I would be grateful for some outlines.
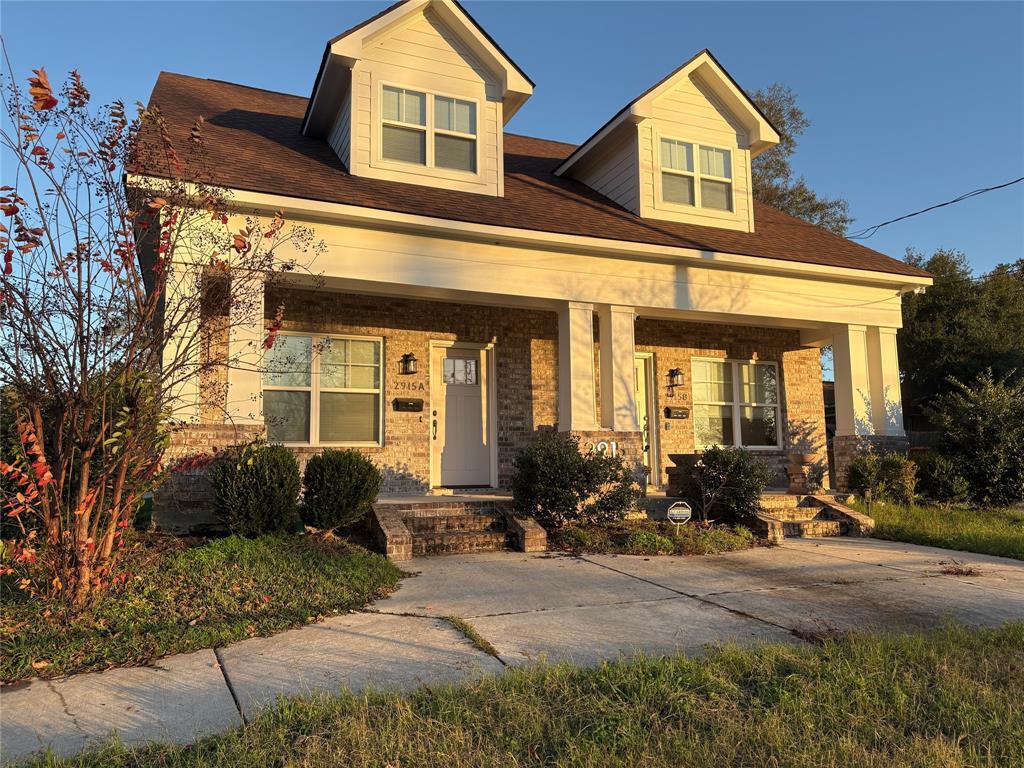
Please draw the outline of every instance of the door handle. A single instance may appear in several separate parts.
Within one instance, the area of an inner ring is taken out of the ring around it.
[[[432,439],[435,440],[437,439],[437,434],[438,422],[436,418],[432,420]]]

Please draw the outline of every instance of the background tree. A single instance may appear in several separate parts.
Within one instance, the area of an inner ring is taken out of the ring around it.
[[[963,252],[941,248],[928,257],[912,249],[907,250],[906,261],[935,275],[935,284],[922,294],[904,294],[903,299],[904,326],[898,336],[898,348],[903,377],[902,393],[906,401],[925,406],[942,393],[955,389],[949,378],[964,382],[974,381],[983,371],[990,370],[998,380],[1012,371],[1024,372],[1024,259],[1010,265],[1001,265],[985,275],[975,278]]]
[[[849,216],[847,200],[841,198],[829,199],[814,192],[803,177],[795,177],[790,161],[796,150],[798,139],[811,124],[797,104],[796,96],[791,89],[775,82],[767,88],[751,93],[751,98],[768,118],[780,134],[780,143],[755,158],[752,164],[752,176],[754,196],[758,201],[843,236],[853,219]]]
[[[118,547],[144,495],[160,481],[164,449],[173,430],[182,426],[170,418],[182,401],[197,394],[193,383],[210,368],[244,364],[261,345],[273,344],[274,331],[249,343],[255,349],[228,359],[201,355],[226,325],[199,321],[212,302],[238,322],[262,324],[263,282],[279,280],[297,267],[296,255],[312,246],[312,232],[299,226],[286,228],[282,217],[245,217],[232,208],[224,191],[202,183],[202,120],[197,121],[186,146],[175,146],[157,109],[141,109],[131,120],[120,103],[92,110],[88,91],[75,71],[57,95],[42,68],[30,79],[27,93],[9,76],[3,86],[7,121],[0,133],[5,156],[0,205],[6,224],[0,224],[0,377],[16,440],[7,440],[0,458],[2,509],[21,537],[5,549],[3,568],[28,593],[62,595],[71,606],[82,607],[93,591],[107,583]],[[145,193],[123,182],[141,153],[148,153],[147,167],[164,169],[147,180]]]

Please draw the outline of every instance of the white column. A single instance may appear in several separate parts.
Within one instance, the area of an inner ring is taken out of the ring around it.
[[[599,323],[601,399],[601,421],[603,427],[617,431],[639,431],[635,396],[635,344],[634,333],[635,311],[633,307],[609,305],[600,305],[597,311]]]
[[[867,327],[858,325],[837,326],[833,339],[836,410],[836,435],[868,435],[874,433],[871,382],[868,365]]]
[[[895,328],[869,327],[867,331],[867,343],[868,363],[871,387],[871,419],[876,435],[904,436],[901,391]]]
[[[246,276],[232,280],[228,336],[228,358],[226,411],[228,419],[235,424],[263,424],[262,393],[263,344],[266,335],[264,319],[264,281],[262,276]]]
[[[200,325],[199,310],[200,270],[197,265],[182,261],[168,265],[164,290],[163,321],[163,375],[162,382],[167,395],[167,405],[174,419],[187,422],[198,422],[200,414]]]
[[[597,431],[594,367],[593,304],[568,301],[559,311],[559,328],[558,347],[559,369],[558,422],[560,431]]]

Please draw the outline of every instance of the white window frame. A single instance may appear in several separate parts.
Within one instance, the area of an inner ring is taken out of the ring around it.
[[[719,406],[731,406],[733,414],[733,442],[726,447],[740,447],[753,451],[776,451],[782,448],[782,385],[778,362],[752,359],[747,360],[728,358],[702,357],[692,357],[690,366],[691,384],[691,404],[694,411],[693,418],[694,445],[698,450],[721,444],[702,444],[698,442],[696,415],[695,411],[698,405]],[[696,397],[696,384],[695,363],[704,363],[708,362],[729,364],[732,369],[733,401],[698,401]],[[778,402],[774,403],[748,402],[741,399],[742,386],[739,376],[739,366],[751,364],[770,365],[775,369]],[[741,411],[743,407],[760,407],[767,408],[774,407],[776,412],[776,445],[746,445],[742,444]]]
[[[480,134],[482,113],[479,99],[463,95],[426,89],[422,87],[390,81],[379,80],[377,90],[377,146],[376,159],[379,164],[407,169],[428,169],[446,174],[450,173],[465,178],[479,178],[481,174],[481,139]],[[383,130],[385,125],[425,132],[425,164],[413,163],[385,157],[384,150]],[[383,113],[385,87],[395,88],[423,94],[425,98],[425,124],[421,125],[386,119]],[[435,138],[437,134],[474,140],[474,170],[470,171],[444,166],[437,166],[435,162]],[[476,134],[470,134],[435,127],[435,97],[465,102],[473,105]]]
[[[262,384],[262,391],[310,392],[310,425],[308,442],[294,441],[277,443],[289,447],[384,447],[385,380],[385,356],[384,337],[340,334],[327,334],[311,332],[291,331],[278,333],[278,337],[307,337],[311,338],[310,385],[305,387]],[[378,441],[319,441],[320,397],[321,392],[331,393],[378,394]],[[343,388],[331,387],[321,388],[319,382],[321,357],[318,345],[326,340],[347,340],[376,342],[379,346],[378,369],[378,388]]]
[[[660,200],[663,205],[684,210],[699,209],[720,214],[736,214],[735,184],[736,168],[735,163],[736,149],[702,142],[697,142],[668,135],[657,135],[656,153],[659,172],[658,188]],[[662,179],[664,173],[692,178],[694,187],[694,201],[693,205],[667,200],[664,195]],[[661,143],[663,140],[690,145],[693,168],[691,172],[670,168],[662,165]],[[729,185],[729,196],[731,205],[728,209],[714,208],[705,208],[702,201],[701,186],[702,179],[726,183]],[[700,147],[728,152],[731,177],[723,177],[703,172],[700,160]]]

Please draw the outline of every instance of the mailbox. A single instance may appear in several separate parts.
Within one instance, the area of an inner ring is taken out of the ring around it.
[[[423,400],[419,398],[395,398],[393,402],[393,410],[400,412],[423,412]]]
[[[664,413],[666,419],[688,419],[690,414],[689,408],[681,407],[666,407]]]

